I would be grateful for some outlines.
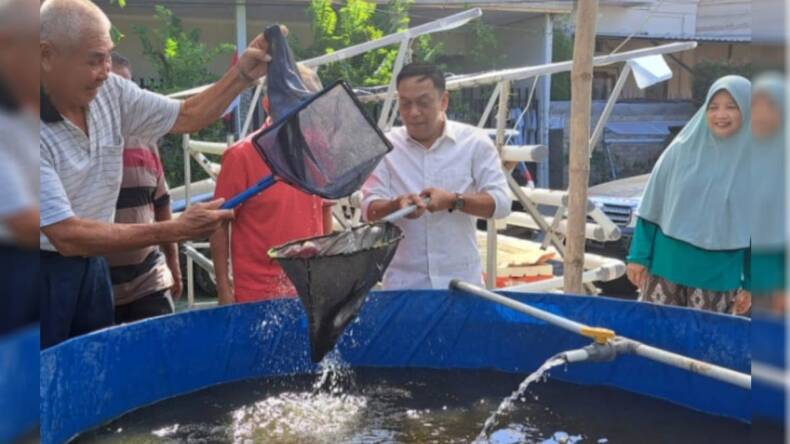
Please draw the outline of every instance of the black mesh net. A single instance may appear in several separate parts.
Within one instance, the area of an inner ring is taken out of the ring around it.
[[[378,163],[393,147],[373,121],[369,119],[351,90],[344,82],[338,82],[313,95],[307,90],[294,62],[293,56],[278,25],[266,29],[265,35],[270,47],[272,59],[267,76],[267,88],[274,124],[253,137],[254,144],[278,178],[309,193],[329,199],[345,197],[359,189]]]
[[[311,348],[311,359],[317,363],[331,350],[347,325],[355,319],[368,292],[379,281],[394,255],[399,242],[403,237],[402,231],[392,223],[379,223],[372,225],[366,225],[330,235],[291,242],[271,250],[268,256],[278,261],[295,287],[307,313]]]

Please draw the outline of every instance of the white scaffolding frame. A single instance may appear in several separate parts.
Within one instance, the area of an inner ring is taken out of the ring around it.
[[[541,248],[551,248],[563,258],[565,253],[563,238],[566,231],[567,192],[520,187],[506,170],[512,198],[522,204],[524,212],[516,212],[499,225],[493,220],[488,221],[486,256],[487,270],[487,287],[492,288],[496,280],[497,264],[497,230],[511,225],[541,230],[546,236]],[[496,146],[504,163],[521,161],[540,162],[548,158],[548,149],[542,145],[515,146],[507,144],[506,134],[509,130],[506,126],[510,85],[515,81],[571,71],[572,61],[448,77],[446,86],[449,91],[492,84],[496,85],[477,127],[482,127],[497,104]],[[408,58],[410,41],[418,36],[456,28],[481,15],[480,9],[472,9],[367,43],[303,62],[313,68],[352,57],[370,50],[400,42],[400,47],[393,73],[397,73]],[[596,67],[625,63],[617,82],[591,135],[591,142],[599,140],[630,72],[629,60],[651,55],[668,54],[694,49],[698,44],[692,41],[675,43],[595,57],[593,62]],[[586,253],[583,280],[586,290],[593,295],[596,291],[591,282],[613,280],[625,274],[625,266],[622,261]],[[185,197],[188,206],[191,201],[189,157],[196,158],[201,166],[211,175],[216,168],[203,154],[221,154],[228,144],[192,140],[186,135],[183,143],[185,154]],[[585,229],[586,238],[601,242],[619,240],[620,230],[600,209],[588,200],[588,216],[590,220]],[[384,102],[378,121],[383,130],[390,128],[397,116],[395,102],[395,84],[392,82],[375,93],[357,92],[362,103]],[[184,248],[187,258],[187,290],[189,307],[194,306],[194,263],[213,274],[213,265],[198,249],[194,243],[186,242]],[[560,289],[564,283],[561,276],[552,279],[511,287],[511,291],[547,291]],[[341,226],[346,227],[359,221],[359,215],[349,222],[338,207],[334,213]],[[538,211],[538,205],[554,207],[555,215],[546,217]],[[175,97],[185,97],[205,90],[206,86],[171,95]],[[359,199],[352,195],[345,203],[351,208],[359,208]],[[253,97],[258,97],[263,84],[259,84]],[[591,143],[591,155],[596,144]]]
[[[324,65],[345,60],[385,46],[399,44],[399,49],[393,70],[393,80],[388,87],[379,124],[382,128],[391,126],[397,115],[397,108],[393,105],[396,95],[395,77],[402,67],[410,60],[411,44],[414,39],[421,36],[455,29],[473,20],[482,16],[482,9],[473,8],[368,42],[353,46],[325,55],[302,61],[305,66],[316,69]],[[219,164],[210,161],[204,154],[221,155],[232,143],[232,139],[225,143],[194,140],[188,135],[184,135],[183,140],[185,185],[184,192],[186,206],[191,205],[192,195],[190,158],[194,158],[212,179],[216,178],[220,168]],[[214,276],[213,266],[210,260],[200,252],[198,248],[208,248],[207,244],[185,242],[182,250],[187,258],[187,303],[190,308],[194,306],[194,265],[198,265]],[[240,133],[242,138],[248,134],[252,120],[253,111],[265,85],[261,80],[255,88],[243,126]],[[206,90],[210,84],[172,94],[171,98],[186,98]],[[339,207],[333,213],[340,224],[345,227],[359,220],[358,215],[348,223]]]

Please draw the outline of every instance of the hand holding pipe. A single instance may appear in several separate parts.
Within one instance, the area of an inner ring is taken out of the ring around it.
[[[381,221],[386,222],[392,223],[405,217],[417,210],[417,205],[413,204],[398,210],[380,219]],[[423,198],[424,203],[427,205],[430,203],[430,198]]]

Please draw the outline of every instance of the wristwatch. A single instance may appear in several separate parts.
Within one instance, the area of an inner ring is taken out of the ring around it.
[[[465,200],[462,194],[460,193],[455,193],[455,198],[452,202],[451,208],[447,211],[452,212],[456,210],[460,211],[464,211],[463,210],[465,206]]]

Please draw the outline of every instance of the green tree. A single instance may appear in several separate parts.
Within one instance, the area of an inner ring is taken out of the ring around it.
[[[475,66],[475,71],[494,69],[498,68],[505,58],[504,54],[500,51],[500,45],[493,26],[485,23],[481,20],[476,20],[472,22],[470,32],[471,41],[469,47],[468,58]]]
[[[552,62],[559,62],[572,60],[573,54],[573,39],[565,30],[563,26],[555,26],[553,31],[552,52]],[[551,100],[564,101],[570,100],[570,72],[563,72],[552,75],[551,84]]]
[[[200,41],[200,29],[185,30],[180,19],[170,10],[158,4],[155,8],[155,16],[158,26],[153,29],[138,25],[133,27],[140,40],[143,49],[143,53],[159,74],[162,82],[158,88],[159,92],[168,93],[202,84],[216,80],[216,76],[210,72],[208,66],[218,56],[232,53],[236,46],[226,43],[211,47]]]
[[[299,53],[305,57],[313,57],[331,53],[346,47],[377,39],[391,33],[408,29],[410,22],[408,12],[413,0],[392,0],[380,12],[376,3],[366,0],[348,0],[337,9],[331,0],[311,0],[307,12],[313,35],[312,45]],[[353,85],[372,86],[387,84],[392,76],[392,68],[398,53],[398,45],[373,50],[345,61],[334,63],[320,68],[319,75],[325,84],[342,78]],[[414,40],[412,47],[414,60],[433,61],[443,48],[437,44],[428,35]]]
[[[116,45],[126,36],[122,33],[112,24],[111,31],[111,38]],[[117,3],[120,8],[125,8],[126,4],[126,0],[110,0],[110,4]]]
[[[694,103],[701,105],[705,100],[709,88],[718,78],[728,75],[740,75],[750,79],[753,71],[751,64],[737,65],[715,62],[706,61],[698,64],[694,67],[694,73],[692,85],[692,94]]]
[[[135,26],[134,30],[140,40],[144,55],[158,73],[161,82],[152,89],[158,92],[166,94],[217,81],[217,76],[209,71],[209,64],[219,56],[231,53],[236,46],[227,43],[211,47],[200,41],[200,31],[196,29],[188,30],[184,29],[181,20],[168,9],[162,6],[155,6],[155,17],[158,25],[153,29],[142,26]],[[172,186],[183,185],[184,179],[182,140],[180,136],[169,135],[160,142],[160,153],[168,182]],[[225,131],[221,122],[218,122],[194,135],[195,139],[213,141],[225,141]],[[191,159],[192,165],[192,180],[200,180],[208,177],[195,161]]]

